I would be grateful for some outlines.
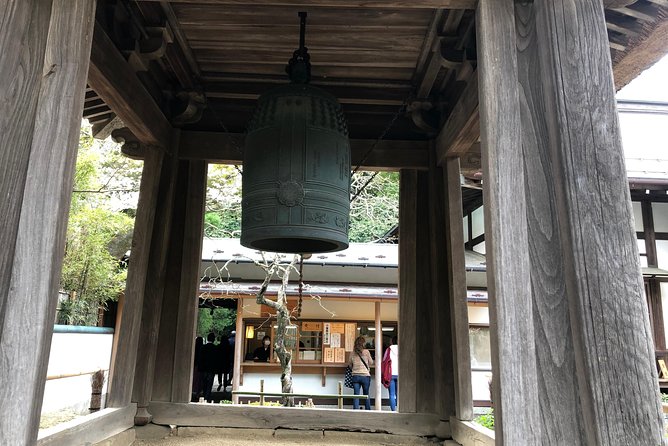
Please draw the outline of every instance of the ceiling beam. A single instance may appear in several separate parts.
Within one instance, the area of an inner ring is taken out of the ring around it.
[[[257,0],[253,2],[253,6],[284,6],[307,7],[328,7],[351,8],[382,8],[405,9],[419,9],[423,8],[434,9],[442,8],[455,9],[474,9],[478,0],[414,0],[410,1],[400,0]],[[188,3],[205,4],[228,5],[236,5],[245,4],[248,2],[241,0],[168,0],[169,3]],[[136,0],[139,1],[160,1],[158,0]]]
[[[96,21],[94,32],[88,78],[88,83],[95,91],[141,142],[167,151],[171,145],[172,126],[162,112],[146,89],[141,83],[132,69],[100,25]]]
[[[381,140],[374,148],[375,140],[359,139],[351,139],[351,161],[354,168],[361,162],[362,170],[392,171],[400,168],[426,170],[428,166],[428,159],[429,141]],[[193,160],[204,160],[208,162],[224,164],[242,164],[243,134],[233,133],[182,131],[180,138],[179,158]]]
[[[480,134],[480,126],[478,108],[478,77],[476,72],[471,77],[460,97],[446,121],[436,139],[435,147],[438,165],[442,163],[446,157],[459,156],[466,152],[478,141]]]

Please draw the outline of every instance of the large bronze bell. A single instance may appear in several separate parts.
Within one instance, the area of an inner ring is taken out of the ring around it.
[[[303,43],[288,67],[293,83],[270,90],[261,96],[249,125],[245,144],[242,185],[242,221],[241,244],[247,247],[273,252],[310,253],[338,251],[348,247],[348,231],[350,204],[350,150],[346,120],[336,98],[321,89],[308,85],[310,66],[305,67],[300,61],[294,62],[295,57],[306,55]],[[295,76],[301,80],[295,83]]]

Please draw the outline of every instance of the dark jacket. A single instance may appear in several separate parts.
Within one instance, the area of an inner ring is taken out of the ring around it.
[[[203,372],[212,373],[217,373],[217,364],[218,348],[212,343],[207,343],[201,348],[200,358],[199,371]]]

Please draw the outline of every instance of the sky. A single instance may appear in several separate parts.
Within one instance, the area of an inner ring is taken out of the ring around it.
[[[668,102],[668,54],[657,63],[642,73],[635,79],[617,93],[617,99],[634,100],[641,100],[663,102]]]
[[[665,112],[659,113],[637,113],[626,111],[620,106],[619,120],[628,176],[636,178],[668,178],[668,116]],[[664,56],[660,61],[642,73],[635,79],[617,93],[617,99],[624,100],[635,100],[668,103],[668,56]]]

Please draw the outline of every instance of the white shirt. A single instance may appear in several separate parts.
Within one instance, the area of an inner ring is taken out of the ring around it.
[[[398,376],[399,372],[399,366],[398,349],[398,345],[392,345],[389,347],[390,351],[391,369],[391,373],[393,376],[396,375]]]

